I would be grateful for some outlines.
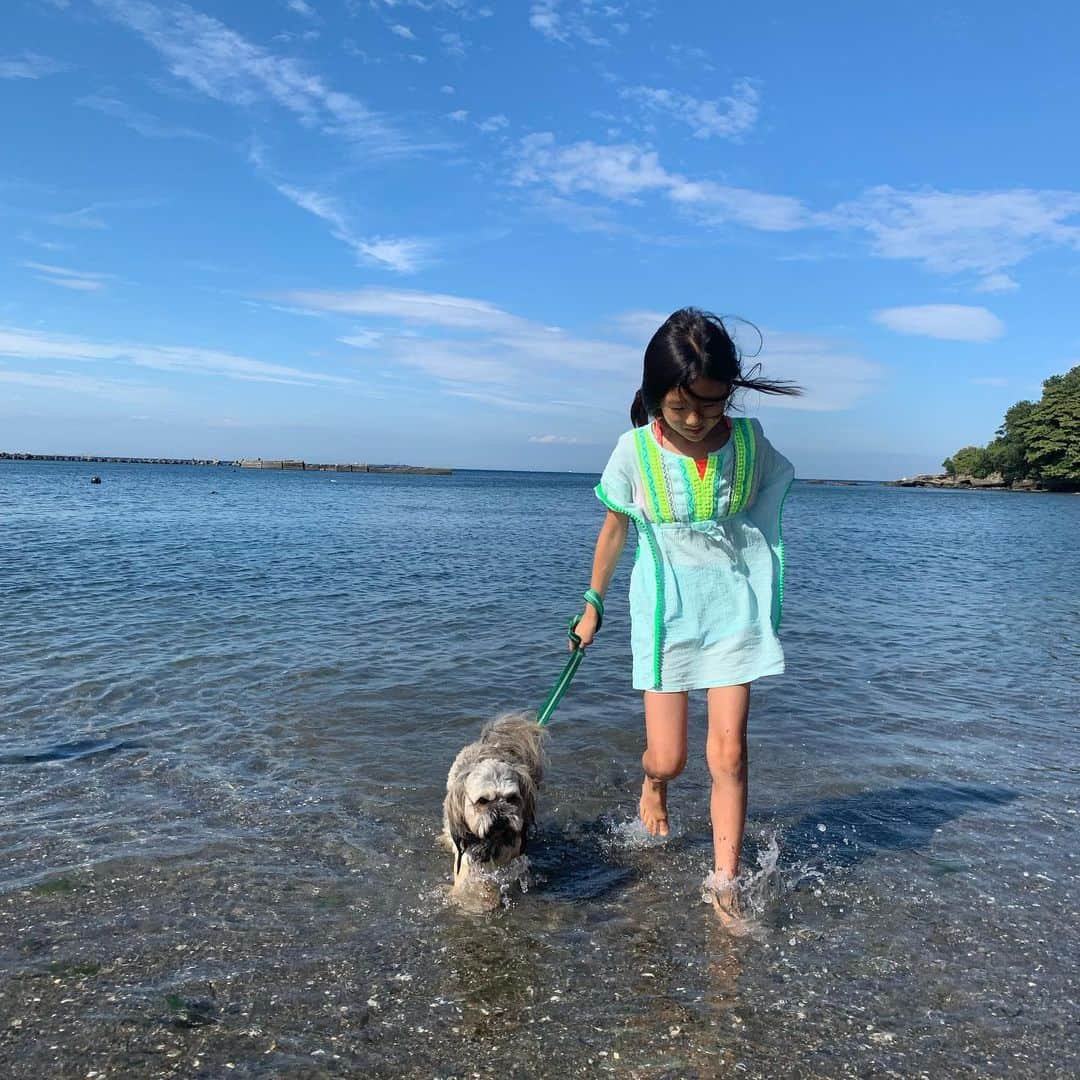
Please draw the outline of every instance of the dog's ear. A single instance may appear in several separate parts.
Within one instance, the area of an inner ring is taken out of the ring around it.
[[[515,766],[514,771],[518,781],[519,790],[522,800],[522,811],[524,832],[535,822],[536,810],[536,799],[537,789],[531,773],[525,766]]]
[[[459,775],[449,787],[444,804],[444,813],[447,829],[455,848],[455,874],[459,872],[464,851],[473,837],[469,830],[465,816],[464,807],[466,797],[464,777]]]

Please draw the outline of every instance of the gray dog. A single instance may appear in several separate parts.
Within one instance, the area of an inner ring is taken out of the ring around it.
[[[443,839],[455,854],[453,893],[460,898],[491,904],[497,902],[499,894],[491,874],[525,853],[528,833],[535,821],[537,792],[543,777],[544,761],[543,744],[545,732],[530,713],[514,713],[501,716],[485,725],[478,740],[462,748],[450,768],[444,805]]]

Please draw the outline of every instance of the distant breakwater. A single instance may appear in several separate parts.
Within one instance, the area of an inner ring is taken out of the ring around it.
[[[309,463],[301,460],[285,459],[240,459],[236,460],[153,457],[39,454],[8,452],[0,452],[0,461],[27,461],[132,464],[209,466],[294,471],[346,472],[393,474],[451,475],[454,470],[447,468],[386,464],[380,465],[359,463],[343,464]]]

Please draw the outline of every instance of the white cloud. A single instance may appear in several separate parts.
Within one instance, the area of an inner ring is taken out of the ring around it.
[[[0,383],[24,386],[47,390],[51,393],[57,392],[74,394],[82,397],[89,396],[105,398],[114,401],[141,402],[158,395],[152,388],[122,380],[99,378],[66,371],[48,373],[14,370],[10,370],[0,367]]]
[[[440,92],[446,95],[452,95],[457,92],[452,85],[447,84],[440,87]]]
[[[493,332],[514,329],[528,323],[487,302],[449,295],[406,290],[369,288],[353,292],[342,293],[298,290],[286,295],[290,303],[322,311],[353,315],[365,315],[451,329]]]
[[[28,51],[25,51],[19,55],[0,59],[0,79],[25,79],[34,80],[67,70],[69,65],[52,58]]]
[[[325,313],[364,318],[365,330],[338,339],[359,348],[374,348],[377,357],[396,368],[413,368],[439,383],[445,392],[515,411],[595,414],[598,402],[628,402],[640,377],[644,342],[667,316],[638,310],[612,319],[623,335],[638,339],[634,343],[581,336],[519,316],[485,300],[398,289],[364,289],[345,293],[310,290],[288,293],[283,299],[290,304]],[[762,357],[769,375],[797,381],[808,389],[804,399],[763,398],[762,404],[822,411],[848,408],[878,386],[883,369],[834,341],[810,335],[769,333]],[[622,407],[599,410],[624,416]]]
[[[37,360],[129,363],[138,366],[197,375],[216,375],[239,380],[304,385],[347,385],[350,379],[262,361],[219,351],[190,346],[164,346],[133,343],[91,341],[72,336],[11,327],[0,326],[0,356]]]
[[[76,100],[77,105],[92,109],[120,120],[137,133],[154,138],[184,138],[207,139],[203,133],[184,127],[170,124],[152,115],[119,100],[102,94],[94,94]]]
[[[620,333],[629,338],[638,341],[644,346],[656,331],[666,320],[670,313],[646,310],[639,310],[622,313],[612,321]]]
[[[182,6],[165,11],[143,0],[93,0],[99,8],[146,39],[164,58],[172,74],[211,98],[244,108],[269,99],[295,116],[304,126],[363,145],[367,151],[394,155],[416,149],[407,138],[352,95],[329,86],[319,75],[310,72],[296,60],[275,55],[241,36],[216,19]]]
[[[610,39],[593,29],[593,22],[606,21],[612,30],[619,34],[627,33],[628,25],[619,18],[625,9],[625,5],[595,0],[537,0],[530,7],[529,22],[532,28],[550,40],[566,44],[575,41],[589,45],[601,47],[610,45]]]
[[[319,19],[318,14],[306,0],[287,0],[286,6],[290,10],[297,14],[310,19]]]
[[[415,35],[411,29],[402,24],[394,24],[389,28],[392,33],[406,40],[415,40]]]
[[[528,441],[535,444],[556,445],[589,445],[588,441],[578,437],[549,434],[545,435],[534,435],[529,437]]]
[[[735,139],[752,129],[758,120],[760,95],[754,83],[748,79],[741,79],[734,84],[731,95],[718,100],[700,100],[677,91],[643,86],[627,87],[620,92],[623,97],[640,102],[652,111],[663,112],[690,126],[695,136],[700,139],[715,137]]]
[[[744,371],[760,360],[764,376],[795,382],[804,389],[803,397],[793,397],[751,394],[755,406],[823,412],[850,409],[879,388],[886,372],[883,366],[854,352],[843,343],[820,335],[763,330],[760,355],[743,361]]]
[[[899,333],[956,341],[987,342],[1000,338],[1005,331],[1004,323],[985,307],[941,304],[886,308],[878,311],[873,316],[875,322]]]
[[[372,349],[383,340],[384,334],[371,330],[358,330],[349,335],[337,339],[342,343],[361,349]]]
[[[1000,293],[1018,290],[1020,285],[1007,274],[1001,271],[986,275],[975,287],[975,292]]]
[[[664,169],[656,151],[631,144],[598,144],[588,141],[559,146],[551,133],[534,133],[520,140],[514,182],[520,185],[551,186],[562,195],[585,193],[616,201],[633,202],[648,194],[660,194],[712,226],[731,222],[769,231],[788,231],[814,224],[814,217],[798,199],[718,184],[712,181],[693,181]]]
[[[555,201],[548,199],[562,220],[574,225],[564,200],[582,195],[617,203],[639,203],[647,197],[661,197],[688,212],[698,222],[713,227],[732,223],[763,231],[825,230],[836,232],[856,230],[869,237],[873,253],[883,258],[913,260],[938,273],[981,272],[980,292],[1004,292],[1019,286],[1003,271],[1041,249],[1058,246],[1080,251],[1080,192],[1020,189],[994,192],[954,193],[929,190],[906,192],[885,186],[870,189],[858,198],[825,211],[814,211],[797,198],[686,177],[664,167],[656,150],[633,143],[598,144],[589,140],[560,145],[551,132],[536,132],[517,143],[511,183],[556,193]],[[595,203],[575,204],[585,223]]]
[[[20,265],[35,272],[35,276],[39,280],[68,289],[79,291],[101,291],[114,275],[73,270],[68,268],[26,260],[20,263]]]
[[[496,114],[477,124],[479,130],[486,133],[492,133],[503,129],[509,126],[509,119],[503,114]]]
[[[451,31],[445,31],[440,36],[440,42],[445,53],[450,56],[458,58],[466,56],[467,48],[465,40],[461,34]]]
[[[978,271],[989,276],[1026,258],[1039,249],[1052,246],[1080,247],[1080,192],[1022,189],[977,192],[901,191],[885,185],[870,189],[857,199],[837,207],[831,216],[836,226],[850,225],[867,231],[877,254],[887,258],[914,259],[935,271],[947,273]]]
[[[464,123],[468,118],[469,114],[468,110],[460,109],[448,114],[448,117],[458,123]]]
[[[108,204],[92,204],[77,210],[47,215],[45,219],[48,224],[60,227],[102,230],[108,227],[106,223],[99,213],[99,209]]]

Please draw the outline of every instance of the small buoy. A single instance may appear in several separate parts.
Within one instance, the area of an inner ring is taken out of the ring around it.
[[[96,475],[91,477],[90,484],[102,484],[101,476]]]

